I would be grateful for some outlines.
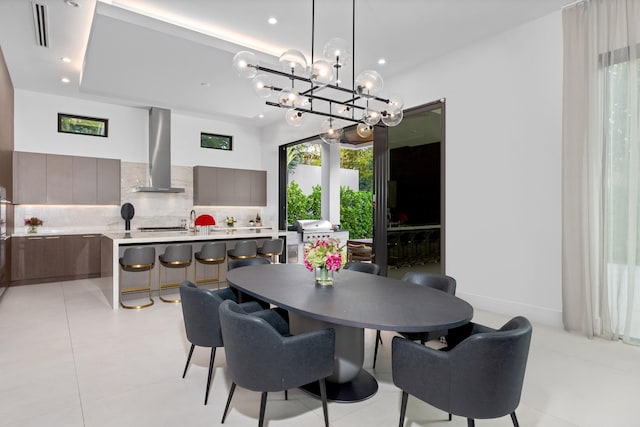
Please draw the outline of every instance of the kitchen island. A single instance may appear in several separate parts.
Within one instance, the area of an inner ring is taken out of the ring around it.
[[[274,230],[268,227],[221,227],[212,229],[207,233],[196,233],[192,231],[144,232],[137,231],[125,232],[108,232],[103,234],[101,240],[101,272],[100,287],[114,311],[119,309],[119,259],[127,247],[145,245],[153,246],[156,250],[156,263],[153,269],[152,278],[152,288],[157,291],[158,285],[158,273],[159,263],[157,258],[168,245],[191,243],[193,247],[193,253],[197,252],[204,243],[214,241],[224,241],[227,245],[227,249],[232,249],[236,241],[253,239],[257,240],[260,247],[262,241],[275,238],[286,238],[286,231]],[[226,263],[222,263],[220,273],[220,281],[226,280]],[[193,280],[194,260],[188,270],[188,279]],[[183,273],[177,271],[178,275]]]

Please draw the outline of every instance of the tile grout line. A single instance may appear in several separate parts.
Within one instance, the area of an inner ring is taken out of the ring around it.
[[[67,298],[65,292],[64,280],[61,284],[62,291],[65,310],[65,314],[67,322],[67,327],[69,335],[70,344],[73,362],[76,381],[76,384],[78,395],[82,420],[82,425],[86,426],[83,403],[82,398],[79,379],[78,374],[76,358],[71,329],[67,304]]]

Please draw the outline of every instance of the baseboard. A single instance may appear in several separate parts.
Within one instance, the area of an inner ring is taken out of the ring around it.
[[[544,307],[535,306],[518,302],[482,296],[457,292],[456,296],[466,301],[474,307],[474,309],[487,311],[508,316],[516,316],[520,315],[527,318],[532,322],[543,324],[548,326],[562,328],[563,326],[561,310],[555,310]]]

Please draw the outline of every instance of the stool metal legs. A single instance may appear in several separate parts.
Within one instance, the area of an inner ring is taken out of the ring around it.
[[[152,274],[151,272],[153,267],[152,263],[147,265],[121,266],[119,273],[119,283],[120,289],[119,296],[120,294],[119,302],[122,307],[126,309],[139,309],[143,308],[148,307],[154,304],[154,301],[151,296],[151,280]],[[122,290],[122,271],[144,271],[145,269],[148,270],[148,281],[147,286],[143,287],[139,287]],[[145,304],[133,305],[129,305],[125,304],[122,300],[122,295],[129,293],[139,292],[142,291],[148,291],[149,302]]]
[[[163,283],[161,275],[162,269],[163,268],[159,267],[159,284],[158,295],[160,299],[164,302],[171,303],[179,303],[182,301],[179,299],[167,299],[162,296],[162,290],[166,288],[178,287],[181,282],[177,282]],[[173,262],[161,262],[160,265],[166,268],[184,268],[184,280],[187,280],[187,268],[191,262],[189,261],[177,261]]]
[[[217,288],[220,289],[220,268],[225,259],[224,258],[208,259],[198,259],[197,257],[194,267],[194,283],[198,284],[205,283],[217,283]],[[207,278],[206,276],[202,279],[197,279],[197,266],[199,263],[203,264],[203,270],[206,274],[206,265],[217,265],[217,273],[215,277]]]

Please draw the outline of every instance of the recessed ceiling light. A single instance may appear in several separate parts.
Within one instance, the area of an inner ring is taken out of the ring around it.
[[[62,62],[69,63],[71,62],[71,59],[67,57],[61,57],[60,59]]]
[[[268,23],[272,25],[278,24],[277,23],[277,18],[273,17],[271,17],[268,19]]]
[[[79,7],[79,3],[74,0],[64,0],[64,3],[69,6],[72,7]]]
[[[259,117],[260,118],[264,118],[264,114],[259,114],[258,118]]]
[[[378,61],[379,66],[380,65],[382,65],[386,64],[386,59],[382,58],[381,57]]]
[[[65,77],[61,79],[61,82],[66,84],[70,82],[70,79]]]

